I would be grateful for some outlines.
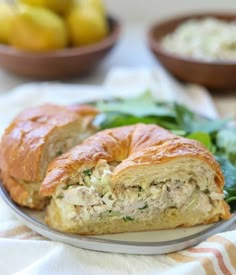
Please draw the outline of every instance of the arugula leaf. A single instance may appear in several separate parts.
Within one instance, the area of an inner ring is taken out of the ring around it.
[[[174,107],[175,114],[176,116],[176,120],[181,129],[185,129],[185,130],[190,132],[191,126],[192,128],[192,123],[194,119],[195,116],[194,113],[184,106],[179,104],[175,103],[173,107]]]
[[[173,130],[175,129],[171,130],[172,133],[179,136],[186,136],[187,135],[187,131],[183,130]]]
[[[216,144],[224,155],[226,155],[229,160],[234,164],[236,164],[236,128],[229,128],[227,129],[223,129],[218,132],[216,138]]]
[[[103,119],[98,123],[101,129],[130,125],[138,123],[152,124],[156,124],[172,131],[181,131],[182,135],[186,135],[187,133],[198,132],[204,132],[212,134],[223,128],[227,123],[229,119],[220,119],[212,121],[193,112],[183,105],[171,102],[157,102],[150,92],[147,92],[137,97],[101,102],[97,103],[97,107],[103,112]]]
[[[176,103],[174,106],[176,117],[177,122],[180,127],[181,128],[189,132],[189,133],[194,132],[205,132],[210,134],[218,131],[224,127],[229,121],[229,119],[219,119],[211,120],[193,112],[186,107],[182,105]]]
[[[152,95],[150,91],[148,91],[136,97],[125,99],[118,99],[110,101],[103,101],[97,103],[96,107],[102,111],[103,115],[96,122],[101,129],[111,128],[139,123],[152,124],[156,124],[177,133],[181,133],[181,135],[186,135],[193,132],[205,132],[212,135],[224,127],[227,123],[229,119],[219,119],[213,121],[203,117],[200,115],[193,112],[186,107],[180,104],[172,102],[157,102],[155,98]]]
[[[225,198],[227,202],[229,202],[236,201],[236,167],[232,165],[230,161],[225,157],[219,156],[215,156],[216,160],[218,161],[220,165],[225,178],[225,182],[224,189],[226,197]]]
[[[214,147],[211,140],[211,136],[207,133],[203,132],[194,132],[186,136],[187,138],[199,141],[200,142],[210,151],[214,153],[215,151],[215,145]]]
[[[152,115],[174,117],[174,113],[172,109],[173,108],[167,108],[167,106],[163,106],[163,104],[157,104],[155,99],[152,95],[150,91],[147,91],[142,94],[136,97],[129,98],[125,99],[119,99],[111,101],[102,101],[97,103],[97,108],[103,112],[119,112],[140,117]]]
[[[139,117],[129,114],[117,112],[106,112],[103,120],[100,125],[100,128],[104,129],[128,125],[132,125],[138,123],[155,123],[155,119],[143,117]]]
[[[130,114],[118,112],[106,112],[103,117],[98,126],[102,129],[110,128],[128,125],[132,125],[138,123],[152,124],[156,124],[168,129],[178,130],[179,128],[174,119],[170,117],[146,116],[140,117]]]
[[[191,131],[200,131],[205,132],[211,134],[216,132],[224,128],[230,120],[230,119],[226,118],[228,119],[222,119],[208,120],[208,119],[196,121],[193,123]]]

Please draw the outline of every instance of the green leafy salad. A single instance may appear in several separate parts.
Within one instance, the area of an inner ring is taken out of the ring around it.
[[[146,92],[138,97],[127,99],[118,99],[103,101],[96,103],[96,107],[103,113],[97,117],[96,122],[102,130],[103,129],[135,124],[136,123],[156,124],[171,131],[176,134],[192,139],[197,140],[206,146],[214,155],[221,166],[225,179],[225,184],[224,188],[225,196],[225,200],[229,203],[236,201],[236,127],[229,126],[232,119],[219,119],[211,120],[196,113],[190,110],[186,107],[177,103],[171,102],[157,102],[150,92]]]

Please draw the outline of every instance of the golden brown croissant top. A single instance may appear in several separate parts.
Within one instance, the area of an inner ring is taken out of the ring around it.
[[[5,131],[1,141],[0,162],[1,175],[3,183],[13,199],[19,204],[33,208],[41,208],[45,205],[46,200],[40,197],[38,193],[39,187],[43,179],[49,162],[59,155],[78,144],[90,135],[96,131],[92,123],[94,117],[97,113],[96,109],[88,105],[74,106],[61,106],[49,104],[43,106],[33,107],[20,113]]]
[[[40,163],[42,151],[42,146],[46,143],[49,136],[55,129],[76,121],[81,112],[78,106],[76,111],[71,107],[67,107],[47,104],[36,108],[27,109],[20,114],[5,131],[4,135],[3,135],[1,144],[2,150],[2,168],[3,170],[7,169],[9,174],[14,176],[16,178],[23,179],[26,181],[37,181],[42,180],[43,175],[41,170],[42,164]],[[82,111],[82,115],[86,115],[85,108],[87,107],[81,107]],[[87,114],[91,114],[91,109],[88,108]]]
[[[52,195],[58,185],[65,183],[71,178],[71,176],[75,177],[84,170],[95,167],[98,161],[102,159],[108,162],[116,162],[117,166],[114,169],[111,182],[115,188],[127,182],[127,171],[131,171],[129,176],[130,184],[133,185],[136,179],[135,168],[143,166],[145,174],[145,166],[158,164],[162,164],[170,160],[177,159],[184,157],[193,157],[201,160],[207,164],[215,173],[215,181],[221,193],[224,180],[219,164],[215,160],[213,156],[203,145],[196,141],[177,136],[166,130],[155,125],[151,125],[137,124],[137,125],[115,128],[102,131],[88,138],[81,144],[75,147],[52,162],[49,166],[46,177],[42,183],[40,191],[41,195],[46,196]]]

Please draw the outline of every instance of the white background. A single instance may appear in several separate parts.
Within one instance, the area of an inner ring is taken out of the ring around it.
[[[167,16],[179,14],[187,12],[198,11],[205,11],[209,10],[213,11],[229,11],[236,12],[236,0],[105,0],[106,5],[109,11],[118,16],[125,22],[129,22],[132,20],[144,21],[149,23],[157,20],[162,19]]]

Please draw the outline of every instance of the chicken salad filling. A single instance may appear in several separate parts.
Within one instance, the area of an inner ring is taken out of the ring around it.
[[[153,181],[145,191],[140,185],[130,186],[125,188],[119,192],[113,192],[110,184],[112,174],[118,163],[109,163],[102,160],[92,169],[84,170],[73,184],[62,185],[58,187],[54,198],[57,205],[60,209],[63,215],[69,219],[76,219],[84,221],[92,218],[97,219],[102,219],[107,217],[111,218],[123,218],[124,221],[131,221],[139,218],[144,219],[164,211],[169,208],[180,208],[184,210],[199,211],[207,212],[212,210],[213,204],[208,191],[202,192],[192,177],[187,182],[183,180],[166,179],[165,181],[157,182]],[[216,199],[223,199],[219,197]],[[202,206],[204,204],[204,210]]]

